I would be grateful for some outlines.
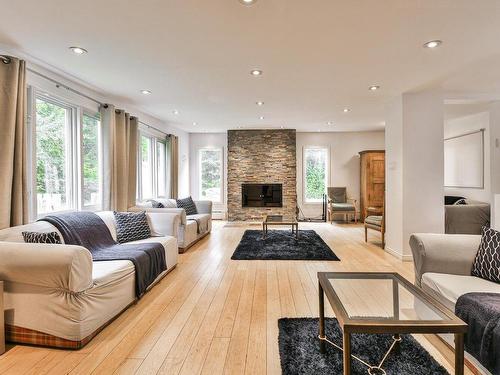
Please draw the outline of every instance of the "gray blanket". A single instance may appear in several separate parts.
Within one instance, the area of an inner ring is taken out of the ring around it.
[[[500,293],[468,293],[459,297],[455,307],[455,311],[456,315],[469,325],[467,333],[465,337],[465,350],[472,355],[487,369],[494,374],[500,374]]]
[[[97,215],[91,212],[72,212],[70,213],[53,214],[40,219],[48,222],[55,226],[63,236],[65,244],[69,244],[82,246],[88,249],[91,253],[94,261],[127,260],[131,261],[134,265],[136,273],[135,282],[136,296],[139,298],[144,294],[147,288],[166,268],[165,252],[162,244],[158,243],[129,244],[125,245],[119,244],[114,240],[108,228],[102,219]]]

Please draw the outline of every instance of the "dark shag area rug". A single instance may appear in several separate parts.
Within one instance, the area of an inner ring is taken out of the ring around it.
[[[284,318],[279,320],[279,345],[282,373],[286,375],[311,374],[320,375],[341,375],[343,371],[343,360],[342,351],[326,343],[327,352],[322,355],[319,350],[318,328],[319,320],[315,318]],[[402,340],[399,344],[399,348],[395,348],[386,359],[382,367],[388,375],[440,375],[449,373],[410,335],[401,335]],[[353,334],[351,340],[351,352],[366,362],[372,365],[378,365],[393,341],[391,335],[383,334]],[[342,332],[335,318],[326,318],[326,338],[342,347]],[[351,374],[356,375],[367,375],[367,367],[353,358],[351,364]]]
[[[246,230],[231,259],[236,260],[323,260],[338,261],[340,260],[333,252],[330,248],[314,230],[299,230],[299,239],[297,240],[290,230],[273,230],[269,231],[265,239],[263,239],[261,230]]]

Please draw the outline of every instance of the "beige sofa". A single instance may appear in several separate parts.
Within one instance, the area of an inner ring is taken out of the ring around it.
[[[129,211],[142,211],[160,213],[176,213],[180,214],[180,224],[177,238],[178,238],[179,253],[184,252],[202,238],[211,232],[212,224],[212,201],[194,201],[198,212],[196,215],[186,215],[184,208],[177,208],[176,201],[173,199],[161,199],[159,198],[154,200],[161,203],[166,207],[164,208],[152,208],[152,204],[151,201],[138,202],[136,206],[129,208]]]
[[[0,230],[0,280],[4,281],[4,299],[6,334],[7,340],[15,342],[76,349],[82,347],[110,321],[136,300],[135,289],[135,269],[132,261],[124,260],[93,262],[90,252],[85,248],[78,246],[55,244],[33,244],[23,243],[22,231],[51,232],[58,232],[56,228],[47,222],[39,221],[31,224]],[[176,240],[180,218],[178,214],[166,214],[148,213],[147,217],[154,237],[130,243],[160,242],[165,249],[167,268],[156,280],[156,282],[176,266],[178,253]],[[112,211],[98,213],[110,230],[112,236],[116,241],[116,225]]]
[[[478,250],[481,239],[481,235],[435,234],[413,234],[410,239],[410,243],[413,255],[415,270],[415,284],[420,287],[428,294],[443,304],[451,310],[455,312],[455,304],[461,295],[472,292],[485,292],[500,293],[500,284],[477,277],[471,275],[472,266]],[[490,374],[476,359],[466,353],[467,359],[479,370],[485,374]],[[453,338],[449,335],[443,335],[444,339],[453,347]]]

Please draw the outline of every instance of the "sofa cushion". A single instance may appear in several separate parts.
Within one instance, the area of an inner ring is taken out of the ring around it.
[[[196,206],[191,196],[183,199],[177,199],[177,206],[178,208],[182,208],[186,211],[186,215],[193,215],[198,213]]]
[[[422,288],[433,296],[446,306],[453,311],[457,300],[461,295],[472,292],[489,292],[500,293],[500,284],[495,283],[478,277],[472,276],[456,275],[437,273],[424,273],[422,276]]]
[[[114,212],[116,222],[117,238],[118,243],[125,243],[137,240],[145,239],[151,237],[151,231],[148,222],[147,217],[145,212]]]
[[[151,200],[152,209],[153,208],[165,208],[164,204],[160,202],[155,200]]]
[[[61,238],[57,232],[41,232],[23,231],[22,234],[25,243],[33,243],[54,244],[62,244]]]
[[[472,269],[472,275],[480,277],[484,279],[500,283],[500,232],[490,228],[483,227],[481,241]]]

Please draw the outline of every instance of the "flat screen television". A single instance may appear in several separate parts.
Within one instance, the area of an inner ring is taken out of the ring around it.
[[[283,207],[282,196],[282,184],[257,184],[251,183],[253,184],[242,184],[242,207]]]

